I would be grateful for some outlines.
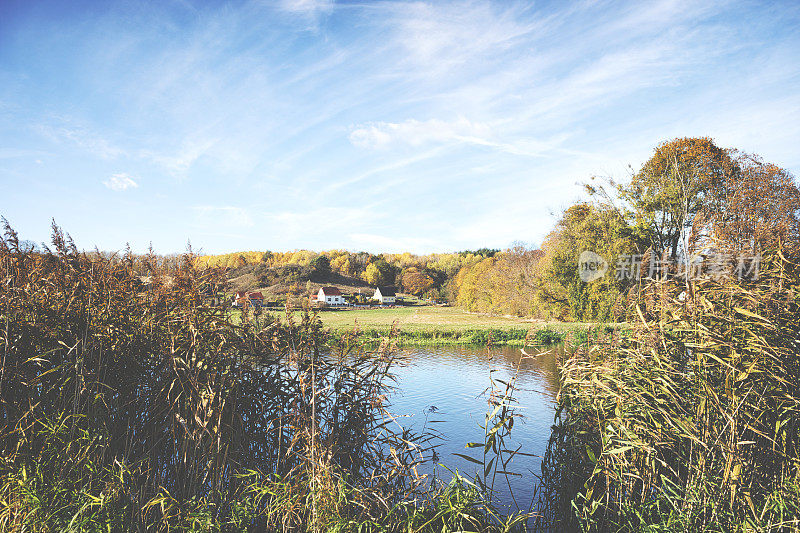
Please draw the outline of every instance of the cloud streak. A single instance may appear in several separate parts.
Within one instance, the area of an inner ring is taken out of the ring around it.
[[[468,0],[356,2],[307,0],[221,4],[190,2],[158,4],[145,11],[124,3],[84,13],[23,7],[16,18],[0,20],[0,34],[7,35],[0,65],[0,113],[0,183],[14,184],[15,199],[8,214],[25,220],[76,217],[62,201],[65,189],[80,197],[96,193],[99,175],[108,189],[132,192],[142,175],[149,179],[119,207],[120,221],[140,218],[140,210],[152,209],[167,247],[178,251],[196,231],[207,241],[191,240],[208,251],[224,251],[250,241],[253,248],[408,245],[431,251],[463,247],[504,246],[510,240],[540,241],[550,228],[545,218],[581,196],[575,184],[597,173],[624,177],[626,164],[640,165],[656,143],[676,135],[711,135],[722,145],[760,153],[766,159],[800,171],[796,150],[798,97],[794,89],[800,79],[800,12],[786,5],[768,9],[733,1],[699,3],[677,0],[622,4],[605,2],[543,3]],[[93,239],[98,224],[89,221],[69,231]],[[108,234],[141,231],[121,223]]]
[[[463,117],[451,122],[434,119],[423,121],[410,119],[400,123],[378,122],[364,125],[357,128],[349,135],[350,142],[355,146],[362,148],[373,149],[385,148],[397,143],[415,146],[432,143],[444,143],[452,141],[462,142],[466,140],[479,138],[489,134],[489,128],[486,124],[473,123]]]
[[[223,206],[202,205],[191,207],[195,214],[195,220],[198,225],[206,227],[225,228],[247,228],[252,227],[256,224],[247,209],[236,206]]]
[[[133,177],[125,173],[117,173],[112,175],[109,179],[103,182],[106,187],[117,192],[125,191],[132,188],[138,188],[138,184]]]

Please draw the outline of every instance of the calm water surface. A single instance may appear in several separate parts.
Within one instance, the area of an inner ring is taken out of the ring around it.
[[[519,412],[524,418],[516,420],[509,443],[512,450],[521,444],[523,452],[534,454],[538,457],[516,456],[509,465],[508,470],[524,475],[511,477],[509,482],[499,476],[494,486],[502,505],[527,510],[532,502],[541,460],[546,448],[553,422],[558,382],[555,349],[532,358],[524,358],[518,347],[477,348],[468,346],[426,347],[407,347],[402,350],[401,362],[395,369],[397,388],[391,398],[393,414],[409,415],[400,422],[419,431],[427,424],[443,434],[437,449],[438,462],[472,479],[480,467],[452,454],[460,452],[482,460],[482,448],[465,449],[466,442],[484,442],[484,432],[478,425],[483,424],[489,406],[487,402],[490,370],[498,370],[491,376],[505,380],[512,376],[519,365],[516,398]],[[439,466],[436,473],[447,480],[452,476]],[[433,467],[431,462],[424,470],[429,473]],[[529,347],[527,353],[539,353]],[[433,419],[442,422],[430,424]]]

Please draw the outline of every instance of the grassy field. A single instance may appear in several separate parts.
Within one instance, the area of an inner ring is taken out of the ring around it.
[[[376,337],[387,333],[395,322],[400,330],[400,341],[407,344],[485,344],[490,335],[494,343],[523,344],[528,332],[544,330],[548,333],[558,334],[562,338],[566,332],[582,328],[583,324],[557,322],[551,322],[513,317],[493,316],[471,313],[458,308],[415,305],[414,306],[378,309],[340,310],[321,310],[319,315],[324,325],[335,333],[339,333],[352,329],[357,325],[366,337]],[[543,337],[540,333],[539,337],[553,342],[553,335]]]
[[[378,338],[387,335],[395,322],[399,329],[399,342],[406,344],[486,344],[489,339],[495,344],[523,345],[531,332],[543,344],[562,341],[567,333],[587,329],[589,325],[584,323],[547,322],[541,320],[471,313],[459,308],[424,305],[411,305],[392,308],[355,309],[320,309],[319,315],[325,327],[330,329],[334,334],[341,334],[357,326],[366,339]],[[241,312],[233,310],[235,320],[239,318]],[[294,317],[299,318],[302,312],[297,310]],[[281,316],[282,311],[271,311]]]
[[[509,318],[475,314],[454,307],[411,306],[379,309],[347,310],[324,310],[319,313],[325,326],[335,330],[350,329],[357,324],[362,329],[389,329],[396,320],[401,330],[408,331],[431,330],[433,329],[459,331],[478,329],[527,329],[533,326],[541,327],[544,323],[518,318]]]

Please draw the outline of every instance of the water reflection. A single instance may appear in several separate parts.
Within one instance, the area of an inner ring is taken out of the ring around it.
[[[546,448],[553,420],[558,383],[555,349],[538,352],[527,347],[528,354],[540,354],[534,357],[524,357],[520,349],[511,347],[479,348],[464,346],[444,346],[440,347],[414,347],[404,349],[401,357],[402,363],[396,367],[397,389],[391,398],[393,413],[408,416],[403,423],[419,431],[426,424],[440,432],[443,438],[438,449],[438,462],[473,479],[478,466],[452,454],[463,453],[481,459],[480,449],[465,450],[465,443],[473,441],[483,441],[483,430],[478,426],[484,422],[488,407],[486,390],[490,385],[490,370],[496,370],[493,377],[505,380],[511,377],[519,366],[516,397],[522,418],[515,424],[510,443],[512,448],[522,445],[522,451],[539,457],[516,456],[509,466],[509,470],[523,475],[496,482],[497,497],[505,505],[527,509],[533,498],[541,461]],[[426,472],[432,472],[432,464],[426,466]],[[443,478],[448,479],[450,475],[444,470]],[[441,475],[444,469],[438,468],[437,472]]]

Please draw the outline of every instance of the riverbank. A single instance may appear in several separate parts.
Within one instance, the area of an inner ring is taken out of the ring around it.
[[[570,331],[557,331],[544,326],[539,329],[526,329],[514,328],[505,330],[495,328],[455,330],[437,328],[410,330],[397,329],[393,334],[391,327],[381,328],[360,329],[360,339],[366,342],[378,342],[392,335],[398,345],[413,346],[437,346],[450,345],[499,346],[504,345],[521,347],[535,345],[546,346],[563,342]],[[331,334],[337,339],[348,333],[349,329],[330,329]]]
[[[527,318],[489,315],[467,312],[456,307],[413,306],[360,309],[324,309],[316,310],[321,321],[332,337],[337,340],[346,334],[358,331],[361,339],[367,342],[378,342],[392,335],[398,345],[413,346],[471,345],[476,346],[498,345],[519,346],[546,346],[563,342],[580,344],[586,342],[591,328],[615,328],[619,326],[596,323],[548,321]],[[241,311],[233,310],[230,315],[234,323],[240,323]],[[302,316],[302,311],[295,311],[294,315],[297,320]],[[266,311],[282,317],[282,311]]]
[[[394,389],[392,347],[373,350],[361,344],[332,347],[348,357],[320,357],[319,347],[329,340],[314,320],[279,320],[265,328],[240,326],[239,316],[216,306],[196,305],[204,299],[201,287],[223,283],[219,273],[198,274],[187,259],[166,266],[157,277],[180,282],[143,285],[137,262],[99,259],[66,246],[60,230],[55,231],[56,252],[45,255],[19,249],[17,235],[7,228],[8,241],[0,239],[0,317],[7,332],[0,341],[6,378],[0,391],[0,403],[7,407],[0,442],[0,531],[370,531],[435,533],[441,531],[508,531],[527,517],[494,509],[490,492],[460,477],[445,485],[418,474],[418,465],[437,451],[434,430],[412,430],[400,425],[385,401]]]
[[[375,309],[335,310],[320,310],[319,316],[325,326],[336,338],[355,329],[360,331],[364,340],[379,340],[388,336],[394,327],[398,344],[409,345],[502,345],[521,346],[534,344],[547,345],[564,341],[572,333],[579,335],[593,324],[581,323],[549,322],[518,317],[496,316],[472,313],[453,307],[420,306],[415,306]]]

